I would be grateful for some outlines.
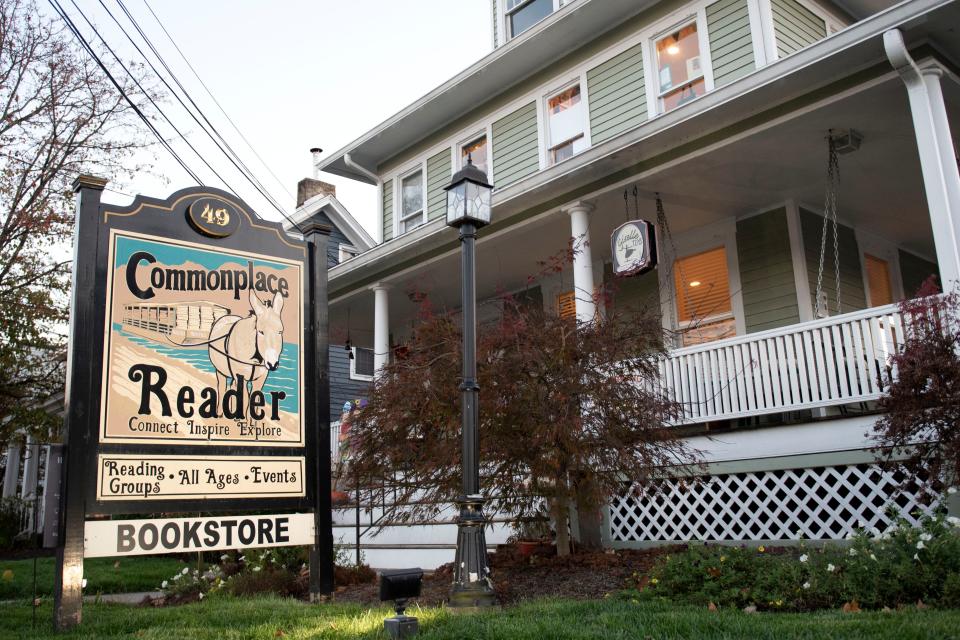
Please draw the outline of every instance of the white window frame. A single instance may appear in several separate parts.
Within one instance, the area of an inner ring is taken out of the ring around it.
[[[372,381],[374,377],[373,375],[369,375],[361,374],[356,372],[357,352],[358,347],[351,347],[350,370],[349,376],[351,380],[364,381]],[[372,351],[374,350],[370,349],[368,350]]]
[[[776,42],[776,37],[771,0],[748,0],[752,12],[754,4],[756,8],[756,13],[761,22],[762,41],[765,52],[766,63],[774,62],[780,58]],[[829,37],[846,28],[849,24],[847,20],[814,2],[810,0],[796,0],[799,4],[813,13],[818,17],[824,20],[826,28],[826,36]],[[753,28],[753,22],[751,18],[751,28]]]
[[[573,77],[568,77],[567,81],[553,89],[542,94],[538,104],[538,121],[540,144],[540,169],[556,166],[573,158],[590,149],[592,145],[590,128],[589,105],[589,98],[587,88],[586,72],[584,71]],[[580,87],[580,99],[582,106],[584,148],[567,159],[556,162],[551,162],[551,152],[555,146],[568,142],[577,138],[565,140],[555,145],[551,139],[551,133],[549,125],[549,100],[577,85]]]
[[[696,24],[700,61],[705,94],[713,91],[715,87],[706,17],[706,2],[698,2],[694,7],[688,6],[666,18],[652,27],[646,37],[647,44],[644,59],[645,77],[650,79],[646,84],[648,107],[648,114],[653,114],[650,118],[664,115],[685,105],[678,106],[669,111],[664,110],[662,100],[664,95],[676,90],[676,88],[664,92],[660,92],[659,73],[657,69],[657,41],[691,23]]]
[[[397,175],[394,184],[394,238],[415,231],[428,223],[427,213],[426,174],[426,162],[420,159],[416,163]],[[418,225],[406,231],[403,230],[403,222],[410,219],[414,218],[414,213],[403,218],[403,198],[402,189],[403,181],[419,171],[421,179],[422,206],[420,212],[423,221]]]
[[[522,33],[515,36],[512,32],[510,21],[511,15],[523,7],[534,1],[532,0],[521,0],[516,6],[511,9],[507,9],[507,0],[498,0],[498,14],[503,35],[502,44],[512,41],[515,37],[519,37],[535,28],[538,23],[536,23]],[[570,3],[573,0],[552,0],[553,6],[552,15],[565,5]],[[547,19],[550,16],[546,16],[543,20]]]
[[[454,159],[454,172],[461,170],[464,166],[463,160],[461,154],[462,148],[484,136],[487,142],[487,179],[490,184],[493,184],[493,157],[492,134],[492,120],[482,128],[473,129],[474,134],[456,137],[457,142],[452,145],[452,151]]]
[[[905,294],[900,267],[898,247],[893,243],[881,237],[855,227],[854,232],[857,244],[862,277],[868,307],[879,306],[873,302],[869,284],[869,280],[867,272],[866,259],[867,254],[887,262],[890,280],[891,293],[894,298],[894,303],[901,301],[905,298]]]
[[[662,326],[669,331],[678,331],[685,328],[685,323],[680,322],[677,302],[680,292],[676,292],[673,274],[674,260],[723,246],[726,255],[731,303],[731,310],[735,324],[736,336],[746,335],[745,315],[743,303],[736,236],[736,219],[732,218],[677,234],[674,239],[677,255],[673,255],[665,246],[662,250],[664,254],[662,262],[670,268],[657,269],[660,291],[672,292],[671,296],[661,296]],[[725,314],[717,314],[706,318],[697,319],[701,322],[729,317]],[[675,318],[677,322],[675,327],[672,321]]]

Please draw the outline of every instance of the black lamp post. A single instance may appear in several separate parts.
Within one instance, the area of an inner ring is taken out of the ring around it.
[[[482,509],[485,501],[479,486],[479,389],[476,372],[476,305],[475,250],[476,232],[479,227],[490,223],[492,185],[488,184],[486,174],[474,165],[468,155],[467,165],[453,176],[447,191],[447,224],[459,229],[462,253],[463,380],[460,386],[462,393],[462,455],[463,495],[459,497],[458,538],[450,605],[458,608],[491,606],[495,603],[495,596],[489,576],[484,529],[486,522]]]

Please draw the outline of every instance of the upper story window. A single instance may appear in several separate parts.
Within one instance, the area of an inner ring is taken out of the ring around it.
[[[697,22],[694,20],[683,25],[655,41],[655,45],[658,79],[658,95],[659,111],[662,113],[684,104],[705,93],[706,87],[704,71],[702,63]]]
[[[460,153],[460,166],[465,167],[469,156],[473,164],[489,176],[488,144],[486,135],[482,135],[461,146]]]
[[[400,233],[404,233],[421,225],[425,222],[425,217],[423,191],[423,169],[419,169],[401,179],[401,206],[399,226]]]
[[[578,83],[547,99],[547,128],[548,162],[552,165],[571,157],[586,148],[587,142],[585,134],[586,128],[586,114],[581,97],[581,89]]]
[[[508,33],[510,38],[516,37],[550,15],[560,5],[560,0],[505,0],[506,18]]]

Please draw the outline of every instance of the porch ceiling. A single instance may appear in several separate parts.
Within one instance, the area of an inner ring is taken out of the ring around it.
[[[640,193],[640,217],[655,219],[654,192],[661,192],[672,232],[679,233],[725,219],[738,218],[773,208],[790,199],[817,209],[822,208],[826,170],[826,136],[829,129],[855,128],[865,137],[860,151],[841,156],[840,218],[845,223],[883,237],[931,259],[935,256],[906,91],[899,78],[889,77],[872,86],[692,158],[669,168],[635,179]],[[527,277],[540,269],[538,263],[565,248],[570,232],[569,217],[557,208],[482,238],[478,247],[478,295],[482,298],[523,287]],[[439,305],[459,306],[460,286],[459,254],[455,247],[428,262],[391,278],[394,287],[390,295],[391,328],[408,327],[416,315],[416,306],[410,299],[410,291],[427,291]],[[330,311],[333,341],[345,338],[347,308],[350,312],[351,337],[356,344],[372,343],[373,294],[362,290],[334,302]],[[609,234],[625,218],[622,186],[590,199],[596,207],[590,218],[593,259],[610,261]],[[944,78],[943,86],[956,141],[960,132],[960,87],[952,78]]]

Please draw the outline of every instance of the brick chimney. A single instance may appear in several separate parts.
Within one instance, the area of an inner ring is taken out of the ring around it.
[[[305,178],[298,182],[297,189],[296,207],[302,206],[304,202],[318,195],[336,195],[336,186],[313,178]]]

